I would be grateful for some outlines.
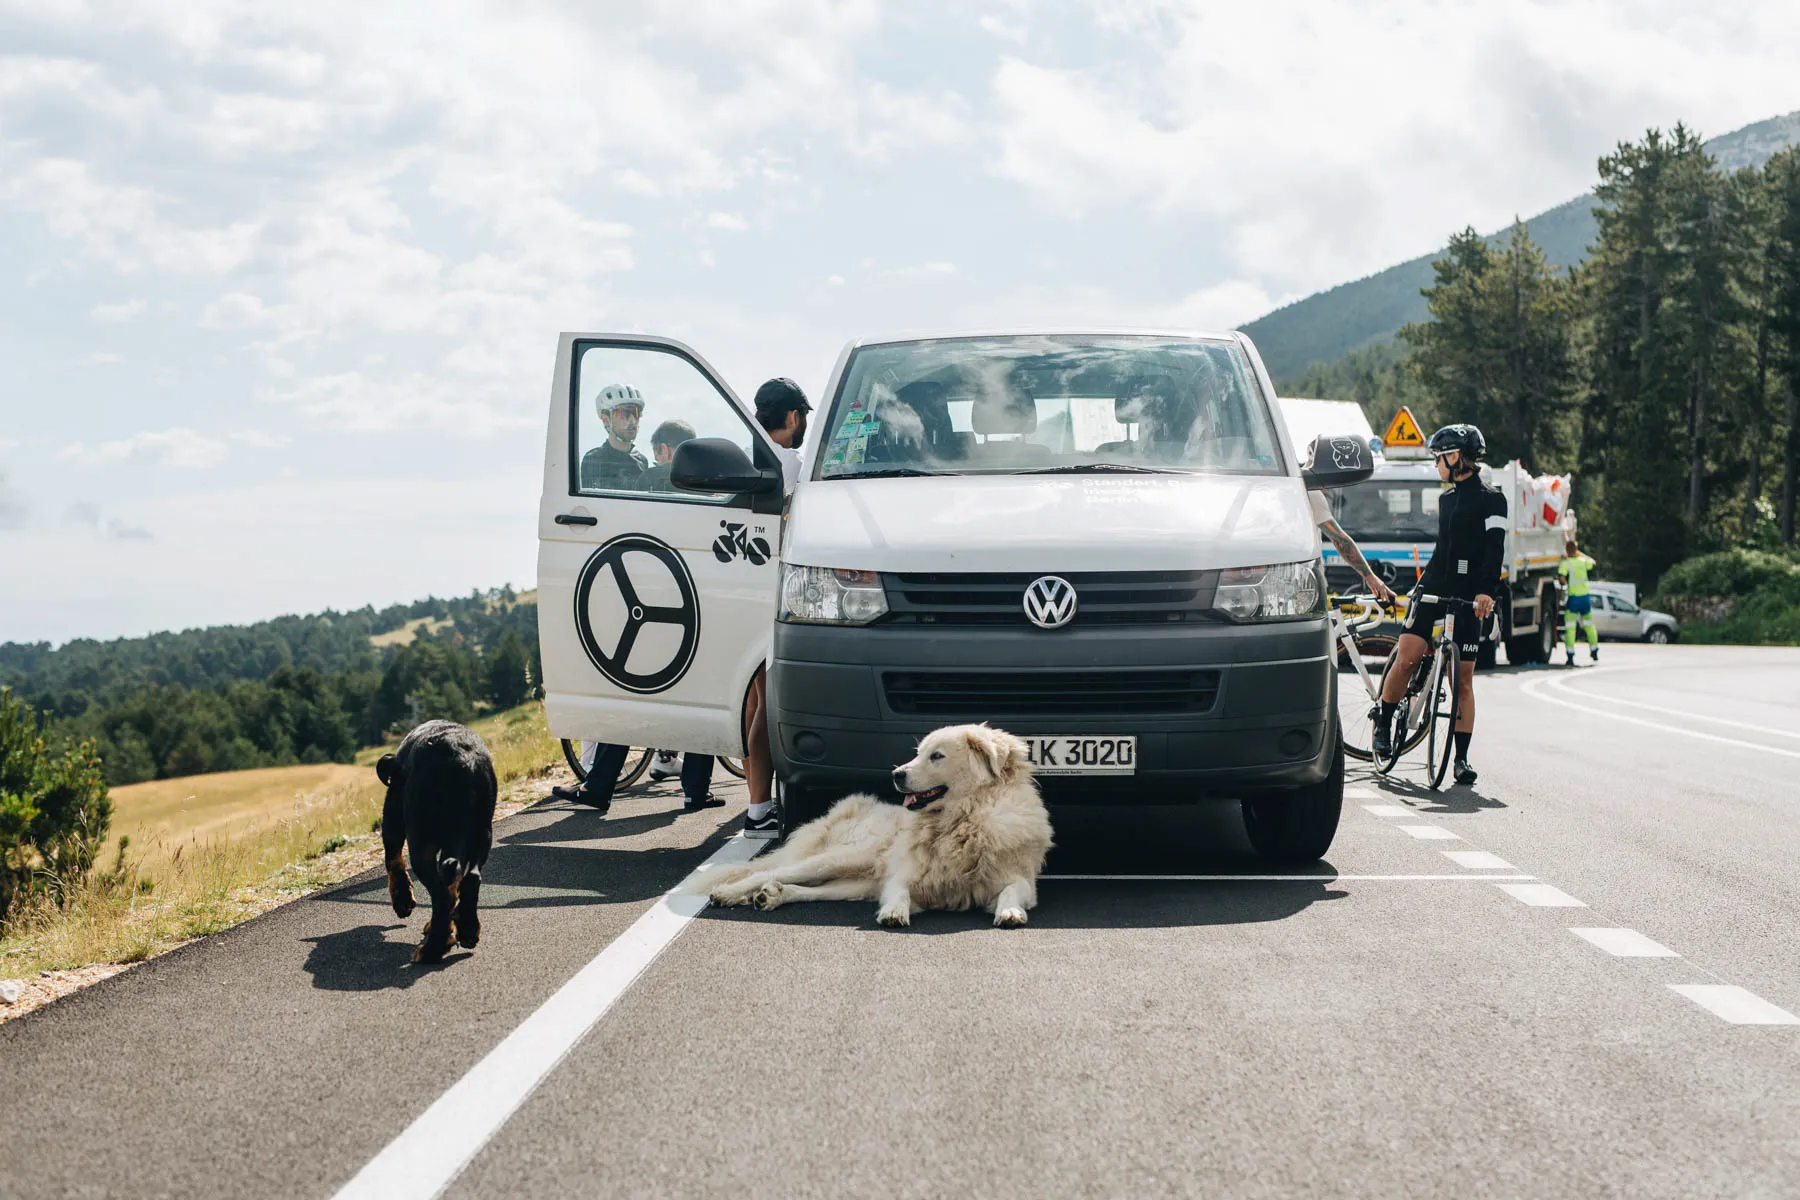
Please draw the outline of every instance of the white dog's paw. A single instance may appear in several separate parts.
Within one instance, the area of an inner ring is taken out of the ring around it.
[[[879,925],[890,928],[906,927],[910,925],[910,906],[902,904],[892,904],[883,907],[877,912],[876,919]]]
[[[756,889],[749,897],[749,904],[757,910],[768,911],[781,906],[785,899],[785,886],[779,883],[770,883]]]
[[[725,886],[713,890],[708,897],[713,905],[721,907],[739,906],[745,903],[746,895],[742,887],[732,886]]]
[[[1025,909],[1015,906],[1006,906],[998,909],[995,914],[994,921],[995,926],[1005,928],[1017,928],[1026,926],[1028,919]]]

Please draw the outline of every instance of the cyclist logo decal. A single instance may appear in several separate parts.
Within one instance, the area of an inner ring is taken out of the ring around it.
[[[607,541],[585,562],[575,586],[576,628],[583,647],[596,668],[611,682],[629,691],[644,694],[666,691],[684,676],[694,659],[701,626],[697,591],[685,561],[675,548],[647,534],[624,534]],[[650,644],[666,647],[650,663],[631,661],[645,628],[671,626],[679,636],[656,636]],[[674,599],[675,603],[652,603],[653,599]],[[597,638],[594,621],[604,624]]]
[[[1335,466],[1343,470],[1358,469],[1363,466],[1362,447],[1356,440],[1344,438],[1333,438],[1331,445],[1332,455]]]
[[[724,531],[712,544],[713,555],[722,563],[729,563],[741,556],[755,566],[760,566],[769,561],[771,550],[768,542],[762,537],[752,536],[744,523],[721,521],[720,524]]]

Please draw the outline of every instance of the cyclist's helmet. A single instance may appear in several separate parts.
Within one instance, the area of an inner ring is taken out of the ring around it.
[[[614,384],[603,387],[596,397],[595,403],[598,413],[603,417],[619,406],[635,406],[642,412],[644,405],[639,389],[628,385]]]
[[[1428,440],[1427,448],[1435,456],[1459,450],[1471,462],[1479,461],[1485,456],[1486,446],[1485,439],[1479,428],[1471,424],[1459,423],[1445,426],[1437,430]]]

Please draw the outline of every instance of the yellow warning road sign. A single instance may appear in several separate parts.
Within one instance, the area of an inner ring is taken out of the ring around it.
[[[1426,440],[1410,410],[1405,406],[1401,406],[1395,414],[1387,427],[1383,437],[1383,444],[1392,447],[1422,447],[1426,445]]]

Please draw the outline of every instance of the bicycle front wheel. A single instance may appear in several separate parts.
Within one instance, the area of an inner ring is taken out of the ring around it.
[[[1433,791],[1440,788],[1453,753],[1455,726],[1459,713],[1460,653],[1454,643],[1446,643],[1439,648],[1430,685],[1429,698],[1430,707],[1426,720],[1428,742],[1427,757],[1428,782]]]
[[[1358,661],[1352,661],[1349,651],[1339,648],[1340,721],[1345,754],[1362,762],[1370,760],[1375,707],[1388,660],[1397,640],[1387,635],[1371,635],[1353,639]]]
[[[745,768],[743,759],[720,756],[715,760],[727,773],[738,779],[745,778]]]
[[[654,750],[643,748],[634,757],[628,752],[626,763],[614,788],[623,788],[636,782],[648,768]],[[582,761],[584,746],[582,742],[569,739],[560,739],[564,758],[578,782],[585,782],[588,772]]]

